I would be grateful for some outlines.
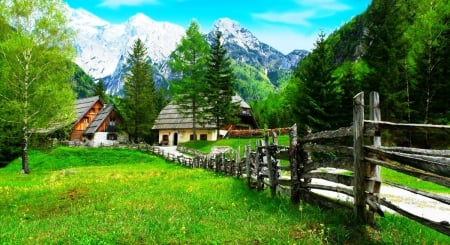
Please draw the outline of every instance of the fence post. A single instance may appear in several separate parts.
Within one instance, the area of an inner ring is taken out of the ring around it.
[[[369,164],[368,169],[369,167],[369,177],[368,190],[367,188],[368,194],[368,198],[374,203],[378,206],[379,200],[379,196],[381,184],[381,170],[380,166],[373,164]],[[370,120],[377,121],[381,121],[381,116],[380,107],[379,96],[378,92],[371,91],[370,96]],[[373,147],[381,147],[381,138],[380,133],[378,130],[373,138]],[[369,213],[368,220],[371,224],[375,224],[375,211],[381,211],[379,210],[375,210],[372,208]]]
[[[291,202],[294,204],[298,204],[300,200],[300,192],[299,169],[299,165],[297,159],[297,126],[295,123],[290,129],[289,133],[290,137],[290,141],[289,152],[290,159],[291,181]]]
[[[265,136],[265,152],[267,165],[269,173],[269,180],[271,192],[271,196],[274,197],[276,194],[276,186],[277,184],[275,178],[275,169],[272,163],[271,155],[270,150],[269,133],[266,133]]]
[[[259,141],[257,141],[256,148],[256,155],[255,166],[256,184],[257,190],[259,191],[263,190],[263,184],[261,170],[262,169],[260,160],[261,156],[261,147]]]
[[[237,178],[240,178],[241,174],[241,164],[240,153],[241,149],[240,151],[240,147],[239,145],[237,151],[236,155],[235,166],[235,171]]]
[[[251,173],[250,168],[251,168],[250,164],[251,158],[250,160],[251,154],[250,144],[247,144],[246,147],[246,163],[245,161],[246,167],[246,171],[247,183],[250,188],[251,186]]]
[[[364,137],[363,133],[364,121],[364,92],[361,92],[354,97],[353,118],[354,149],[354,209],[355,215],[357,220],[364,223],[367,221],[365,216],[366,196],[366,172],[366,165],[363,160],[364,156],[363,149],[363,143]]]

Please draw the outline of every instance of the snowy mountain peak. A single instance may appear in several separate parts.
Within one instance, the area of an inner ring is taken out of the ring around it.
[[[155,21],[149,17],[142,13],[137,13],[137,14],[131,17],[128,21],[129,24],[131,25],[140,26],[144,26],[149,24],[151,25],[155,23]]]
[[[213,31],[217,30],[222,32],[223,39],[234,44],[239,46],[246,50],[250,50],[257,49],[261,44],[259,40],[248,30],[244,28],[236,21],[232,20],[228,18],[221,18],[214,23],[214,29]]]
[[[155,21],[141,13],[135,15],[123,23],[119,24],[112,24],[98,17],[83,9],[68,9],[69,24],[77,33],[75,44],[77,52],[77,56],[75,62],[87,73],[97,79],[107,77],[116,76],[123,66],[128,52],[136,39],[140,38],[144,43],[153,62],[159,64],[165,62],[183,35],[185,35],[185,30],[180,26],[169,23]],[[111,93],[116,93],[121,88],[117,87],[107,91]]]
[[[90,26],[102,26],[109,25],[109,23],[86,10],[82,8],[74,9],[68,8],[69,23],[79,25],[87,24]]]
[[[136,14],[121,24],[112,24],[94,15],[83,9],[72,9],[68,8],[69,24],[77,33],[75,44],[77,52],[76,62],[83,70],[96,79],[101,79],[105,82],[106,92],[112,94],[117,94],[121,92],[123,85],[123,68],[132,45],[138,38],[142,40],[147,50],[148,55],[159,74],[160,80],[164,82],[170,74],[167,64],[170,55],[176,48],[181,39],[185,34],[185,28],[172,23],[156,21],[141,13]],[[216,21],[214,25],[214,30],[207,35],[210,43],[213,39],[215,30],[221,31],[225,47],[232,58],[238,62],[243,62],[250,65],[268,70],[285,69],[291,69],[295,62],[291,62],[291,57],[298,61],[298,55],[287,56],[266,44],[261,42],[248,30],[244,28],[236,21],[227,18],[223,18]]]

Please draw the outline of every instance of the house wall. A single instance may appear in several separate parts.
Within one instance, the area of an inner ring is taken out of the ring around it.
[[[166,144],[172,146],[174,145],[174,138],[175,132],[178,136],[178,143],[181,143],[190,141],[190,137],[193,133],[193,129],[179,129],[177,130],[159,130],[159,136],[158,143],[161,144]],[[205,139],[209,141],[213,141],[217,140],[216,134],[216,130],[212,129],[197,129],[196,131],[197,135],[197,139],[200,140],[200,136],[203,134],[207,135],[207,139]],[[165,135],[169,136],[168,137],[168,142],[163,142],[164,136]]]
[[[83,139],[83,133],[98,113],[103,107],[103,103],[99,101],[97,101],[91,108],[74,126],[71,133],[70,140],[73,141],[77,140],[82,141]]]
[[[111,146],[116,145],[120,143],[123,143],[128,142],[128,135],[126,134],[121,134],[117,135],[117,140],[108,140],[108,139],[107,135],[112,133],[104,132],[96,132],[91,140],[87,140],[89,146],[97,147],[102,146]]]

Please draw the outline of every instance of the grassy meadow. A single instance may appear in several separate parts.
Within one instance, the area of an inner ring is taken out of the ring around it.
[[[407,219],[393,215],[380,219],[376,228],[354,224],[352,214],[341,210],[325,210],[305,204],[291,205],[287,197],[279,196],[271,198],[269,192],[258,192],[247,187],[244,181],[200,169],[190,169],[141,152],[130,150],[74,148],[60,147],[48,152],[30,151],[30,175],[20,174],[20,158],[0,171],[0,244],[450,244],[450,238]]]

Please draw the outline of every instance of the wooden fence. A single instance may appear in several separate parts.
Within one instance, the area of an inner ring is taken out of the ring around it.
[[[374,224],[376,214],[384,216],[381,205],[390,208],[398,213],[450,236],[450,225],[448,221],[436,222],[413,214],[380,197],[380,185],[385,184],[406,190],[438,201],[450,205],[450,198],[381,180],[380,166],[444,186],[450,187],[450,150],[440,150],[394,147],[386,147],[381,144],[381,135],[384,130],[416,131],[441,134],[449,140],[450,126],[414,124],[401,124],[381,121],[380,116],[378,93],[370,93],[369,120],[364,119],[365,114],[364,93],[360,93],[354,97],[353,126],[336,130],[313,133],[307,130],[299,139],[296,124],[290,128],[290,146],[278,146],[276,134],[272,132],[272,139],[268,134],[253,148],[248,144],[245,149],[245,156],[241,158],[239,152],[233,152],[207,155],[196,152],[190,152],[194,157],[179,156],[164,151],[160,148],[147,146],[147,150],[188,167],[209,169],[229,175],[245,178],[249,186],[258,190],[269,188],[272,195],[283,193],[289,195],[293,203],[306,202],[324,207],[341,207],[353,209],[357,219],[362,222]],[[323,195],[319,191],[330,191],[340,195],[344,194],[354,201],[347,202]]]

